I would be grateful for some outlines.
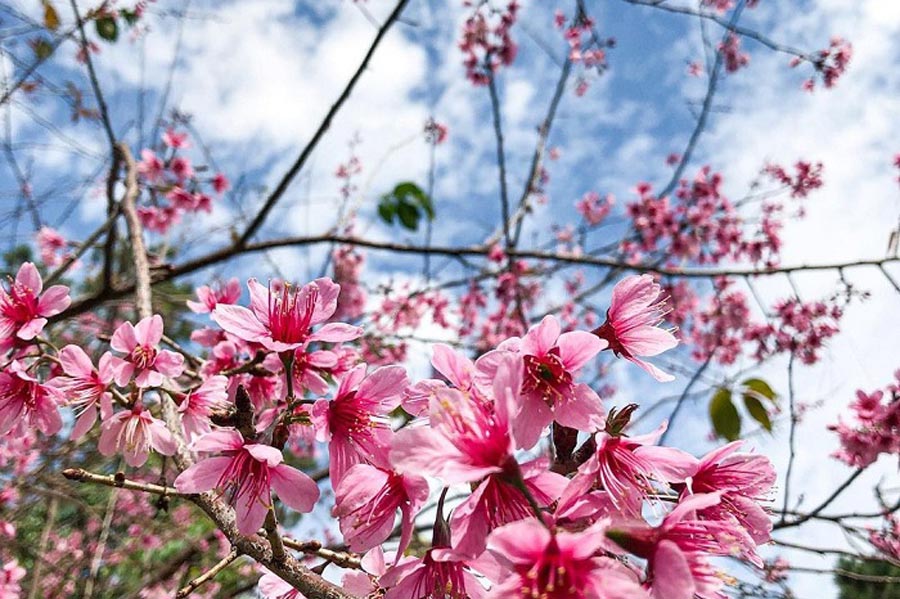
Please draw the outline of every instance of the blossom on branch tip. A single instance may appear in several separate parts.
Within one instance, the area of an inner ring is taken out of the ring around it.
[[[112,367],[117,385],[124,388],[133,378],[138,387],[157,387],[161,385],[165,377],[176,377],[181,375],[184,370],[184,356],[168,350],[162,350],[158,347],[163,335],[163,321],[161,316],[155,315],[143,319],[136,325],[126,322],[119,326],[113,334],[110,344],[114,351],[125,354],[125,358],[112,356]]]
[[[338,486],[344,474],[355,464],[366,462],[385,468],[389,467],[388,452],[393,434],[390,423],[389,415],[400,403],[402,394],[408,383],[406,372],[401,366],[381,367],[366,376],[366,364],[354,368],[343,377],[333,400],[319,399],[313,406],[311,414],[319,442],[329,442],[330,474],[334,485]]]
[[[129,466],[141,467],[148,459],[151,448],[160,454],[168,456],[173,455],[177,448],[175,439],[162,421],[155,418],[139,401],[132,409],[118,412],[102,422],[98,449],[101,454],[108,457],[121,453]]]
[[[655,356],[676,346],[679,342],[670,331],[658,327],[665,313],[665,299],[661,297],[661,286],[655,282],[650,274],[628,276],[617,283],[612,292],[611,304],[607,312],[607,318],[603,325],[594,330],[593,334],[608,342],[607,349],[641,367],[659,381],[664,382],[674,380],[673,376],[639,358],[646,356]]]
[[[40,334],[47,322],[47,318],[59,314],[70,305],[69,288],[62,285],[54,285],[43,291],[43,281],[36,267],[30,262],[25,262],[20,267],[14,280],[10,280],[8,290],[0,284],[0,351],[4,351],[14,346],[18,341],[30,341]]]
[[[245,441],[236,430],[216,430],[199,437],[191,446],[197,452],[217,453],[221,455],[200,460],[180,474],[173,484],[181,493],[202,493],[216,488],[235,510],[238,530],[245,535],[255,534],[262,525],[271,506],[271,490],[275,490],[280,500],[290,508],[302,513],[310,512],[319,498],[319,489],[315,482],[304,473],[284,463],[281,451],[271,446]]]
[[[58,407],[64,399],[62,394],[55,386],[41,384],[38,380],[30,375],[19,361],[15,360],[0,373],[0,435],[6,435],[12,431],[21,423],[39,430],[46,435],[53,435],[61,429],[62,421]]]
[[[253,278],[248,281],[250,296],[250,308],[234,305],[218,304],[211,314],[213,320],[228,332],[244,340],[259,343],[268,350],[276,352],[285,352],[302,346],[311,341],[321,341],[335,343],[353,340],[361,335],[361,328],[341,323],[327,323],[313,333],[310,327],[327,321],[335,311],[340,287],[329,278],[320,278],[301,287],[282,284],[280,289],[266,289]]]
[[[54,378],[49,382],[65,396],[66,404],[74,410],[77,418],[71,434],[72,439],[78,439],[90,430],[97,418],[98,406],[103,421],[112,415],[112,398],[108,389],[114,377],[114,370],[112,366],[112,356],[108,351],[100,357],[99,368],[95,369],[88,355],[78,345],[67,345],[59,351],[59,360],[65,375]]]

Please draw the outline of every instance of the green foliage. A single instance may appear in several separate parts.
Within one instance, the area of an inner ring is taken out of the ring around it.
[[[875,577],[889,577],[900,580],[900,568],[887,562],[875,561],[865,561],[842,557],[838,562],[838,570],[835,574],[835,581],[839,589],[839,599],[897,599],[900,595],[900,583],[871,580],[860,580],[839,572],[840,571],[854,573],[866,578]]]
[[[432,200],[419,186],[411,182],[401,182],[392,191],[382,196],[378,205],[378,213],[381,219],[389,225],[397,222],[410,231],[416,231],[422,218],[433,220],[435,216]]]
[[[710,402],[709,409],[710,418],[717,435],[731,441],[739,439],[741,430],[741,418],[731,398],[731,391],[726,388],[719,388]]]
[[[110,16],[102,16],[95,19],[95,23],[96,31],[99,37],[108,42],[112,43],[116,41],[118,37],[118,25],[116,19]]]
[[[717,436],[732,441],[740,438],[742,427],[742,416],[732,398],[732,390],[724,387],[718,389],[710,402],[709,409],[710,419]],[[747,414],[768,432],[773,431],[773,425],[765,402],[771,403],[773,407],[777,406],[777,394],[766,381],[758,378],[750,378],[741,382],[739,391]]]

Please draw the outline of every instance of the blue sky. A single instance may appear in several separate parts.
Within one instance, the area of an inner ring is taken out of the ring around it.
[[[788,164],[799,158],[824,161],[826,187],[808,200],[808,219],[787,224],[784,264],[881,257],[900,210],[900,196],[889,161],[900,148],[900,81],[893,67],[900,57],[900,4],[876,0],[762,1],[741,23],[767,32],[772,38],[812,51],[826,46],[831,35],[844,35],[855,44],[851,68],[835,89],[807,94],[799,89],[809,70],[787,68],[788,58],[745,40],[751,65],[723,81],[710,126],[686,175],[705,162],[724,173],[727,195],[740,198],[767,159]],[[178,19],[162,14],[183,4],[161,0],[153,5],[148,36],[103,47],[96,63],[116,132],[139,149],[142,96],[146,140],[178,45],[167,106],[192,114],[194,126],[232,182],[242,181],[244,209],[249,211],[293,161],[361,59],[376,30],[360,9],[348,0],[307,3],[278,0],[190,3],[182,36]],[[499,215],[494,143],[487,91],[466,82],[456,41],[465,12],[457,1],[413,0],[376,54],[369,69],[306,168],[270,218],[260,237],[323,232],[335,224],[339,185],[332,173],[348,156],[347,141],[359,133],[357,150],[364,167],[353,202],[362,214],[357,232],[373,239],[421,240],[367,221],[376,197],[401,180],[426,181],[429,153],[419,133],[429,114],[450,127],[450,140],[437,151],[435,243],[476,244],[489,234]],[[560,159],[549,164],[548,202],[529,220],[523,240],[542,244],[552,237],[546,223],[572,220],[574,201],[587,191],[615,194],[621,207],[638,181],[665,182],[672,171],[663,162],[670,152],[682,152],[694,121],[692,110],[705,92],[705,80],[687,77],[687,63],[703,59],[700,30],[695,20],[628,5],[620,0],[586,2],[602,36],[616,37],[618,46],[609,52],[610,69],[579,99],[568,89],[549,143],[562,151]],[[822,364],[797,375],[802,401],[826,401],[803,422],[800,434],[811,450],[798,461],[796,488],[804,488],[810,506],[850,471],[823,458],[836,444],[824,426],[835,420],[857,386],[873,389],[887,383],[900,355],[899,336],[885,333],[900,328],[897,297],[877,271],[848,271],[850,280],[873,291],[873,300],[849,309],[843,334],[831,343]],[[97,122],[71,123],[64,103],[44,96],[33,103],[17,101],[10,110],[18,157],[33,173],[36,195],[52,195],[42,215],[71,238],[80,238],[101,220],[106,205],[101,190],[106,147]],[[536,38],[560,58],[566,49],[552,22],[553,2],[526,1],[515,34],[521,54],[499,78],[513,198],[519,198],[541,120],[559,73]],[[274,261],[287,276],[317,272],[326,248],[271,251],[271,263],[250,256],[226,267],[228,275],[268,277]],[[228,226],[240,215],[235,203],[218,204],[211,222],[179,228],[167,241],[198,251],[228,240]],[[370,254],[367,273],[370,282],[418,277],[420,260]],[[629,365],[614,370],[623,400],[672,394]],[[88,85],[83,72],[72,60],[73,48],[67,47],[40,72],[52,80]],[[833,289],[834,273],[797,276],[803,299],[813,299]],[[833,597],[830,582],[806,575],[796,579],[800,599]],[[0,216],[15,209],[18,186],[0,162]],[[13,68],[5,52],[28,58],[23,37],[5,40],[0,64],[7,78]],[[787,280],[773,276],[758,285],[766,302],[791,292]],[[771,439],[760,439],[761,448],[784,466],[785,426]],[[699,454],[711,446],[693,428],[670,439]],[[832,546],[846,541],[822,525],[807,534],[807,542]],[[864,482],[835,506],[835,510],[872,502]],[[14,233],[9,220],[2,221],[7,242],[30,240],[30,222],[23,218]],[[364,6],[379,23],[393,7],[390,1],[370,0]],[[763,371],[777,388],[785,389],[783,362]],[[705,407],[689,405],[683,422],[704,421]],[[36,18],[38,3],[23,0],[8,4]],[[883,462],[867,482],[897,473]],[[821,559],[797,554],[797,564],[826,566]],[[33,114],[55,125],[53,132],[34,123]],[[65,3],[58,2],[65,24],[72,22]],[[570,15],[574,1],[559,6]],[[225,274],[224,266],[206,274]]]

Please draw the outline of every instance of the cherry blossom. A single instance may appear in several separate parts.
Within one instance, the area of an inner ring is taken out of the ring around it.
[[[112,367],[117,385],[124,387],[133,379],[137,387],[156,387],[161,385],[165,377],[177,377],[184,371],[184,356],[168,350],[162,350],[158,347],[163,335],[163,321],[161,316],[155,315],[141,320],[136,326],[127,321],[117,328],[112,337],[110,344],[114,351],[125,354],[125,358],[112,356]]]
[[[146,462],[152,449],[163,455],[173,455],[176,450],[176,441],[162,421],[156,418],[139,401],[129,410],[123,410],[104,420],[102,424],[98,449],[104,456],[123,455],[126,463],[134,467],[140,467]]]
[[[15,280],[10,281],[8,290],[0,284],[0,351],[5,351],[20,341],[30,341],[40,334],[47,323],[47,318],[59,314],[70,305],[69,288],[62,285],[54,285],[43,291],[43,281],[36,267],[30,262],[25,262],[18,270]]]
[[[176,478],[174,485],[181,493],[200,493],[217,489],[235,509],[238,529],[242,534],[248,535],[256,533],[262,525],[271,504],[271,490],[275,490],[280,500],[289,507],[299,512],[310,512],[319,498],[319,490],[315,482],[302,472],[283,463],[282,453],[277,449],[267,445],[245,441],[238,432],[231,430],[219,430],[205,434],[194,441],[193,448],[197,452],[218,453],[223,455],[203,459],[187,469]]]
[[[65,399],[57,387],[43,384],[29,374],[21,362],[15,360],[0,373],[0,435],[8,434],[21,424],[38,429],[46,435],[53,435],[62,428],[62,419],[59,412],[59,406]]]
[[[607,319],[603,324],[592,332],[608,343],[607,349],[611,349],[615,354],[636,364],[648,372],[656,379],[663,382],[674,380],[673,376],[644,361],[640,357],[657,355],[675,347],[678,342],[672,333],[658,327],[664,315],[665,300],[661,298],[661,286],[654,281],[651,275],[635,275],[623,279],[614,287],[610,307],[607,312]]]
[[[75,345],[68,345],[60,350],[59,357],[62,368],[66,376],[57,377],[51,380],[50,384],[58,388],[65,397],[69,407],[73,408],[77,417],[72,433],[72,439],[79,439],[90,430],[96,421],[99,407],[99,412],[104,421],[112,415],[112,397],[108,389],[114,377],[114,370],[112,366],[112,355],[106,351],[100,358],[98,368],[94,368],[92,361],[80,347]]]

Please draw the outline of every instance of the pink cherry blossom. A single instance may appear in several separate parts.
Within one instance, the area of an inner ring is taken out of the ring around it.
[[[53,435],[61,429],[62,421],[58,406],[65,400],[62,394],[56,387],[42,384],[28,373],[23,365],[15,360],[0,373],[0,435],[5,435],[11,432],[21,423],[41,431],[46,435]]]
[[[273,573],[267,571],[258,581],[258,589],[261,595],[266,599],[306,599],[301,593],[288,583]]]
[[[181,414],[184,430],[189,441],[194,438],[210,431],[210,413],[213,408],[227,405],[228,397],[228,377],[217,375],[207,379],[198,387],[190,391],[178,406],[178,410]]]
[[[606,542],[604,531],[607,521],[602,521],[581,532],[554,532],[533,518],[503,526],[493,531],[488,538],[488,549],[507,570],[500,583],[492,588],[487,597],[499,599],[520,597],[524,599],[539,597],[543,599],[616,599],[621,598],[638,599],[647,598],[636,577],[629,569],[609,557],[602,557]]]
[[[178,133],[174,128],[170,127],[162,134],[163,143],[170,148],[175,149],[186,149],[191,148],[187,133]]]
[[[187,300],[187,306],[192,312],[199,313],[208,313],[214,310],[218,304],[234,304],[240,299],[241,293],[240,284],[237,278],[232,278],[223,284],[217,287],[213,287],[205,285],[197,288],[196,293],[199,301]]]
[[[644,274],[625,277],[613,289],[611,304],[607,312],[607,321],[592,333],[608,342],[608,349],[641,367],[658,380],[663,382],[674,380],[673,376],[663,372],[656,367],[640,359],[641,356],[654,356],[675,347],[678,342],[672,333],[657,326],[662,320],[664,314],[665,300],[661,298],[661,286],[655,283],[652,276]]]
[[[162,455],[173,455],[177,448],[174,438],[161,420],[155,418],[139,401],[132,409],[121,411],[103,421],[98,449],[103,456],[123,455],[127,464],[134,467],[141,467],[148,459],[151,448]]]
[[[59,351],[59,360],[66,376],[56,377],[49,382],[65,396],[67,405],[75,411],[77,418],[71,435],[73,439],[79,439],[91,429],[97,418],[98,406],[103,421],[112,415],[112,397],[108,389],[114,377],[111,354],[107,352],[102,355],[99,361],[99,369],[94,368],[93,363],[80,346],[68,345]]]
[[[184,356],[168,350],[162,350],[158,347],[163,335],[163,321],[161,316],[154,315],[143,319],[135,326],[128,322],[123,323],[113,334],[110,344],[114,351],[125,354],[124,358],[114,356],[112,364],[117,385],[124,387],[133,379],[138,387],[156,387],[161,385],[165,377],[176,377],[181,375],[184,369]]]
[[[581,495],[593,488],[605,490],[610,500],[620,512],[634,517],[640,514],[642,501],[654,490],[654,483],[665,485],[669,482],[683,482],[691,472],[691,468],[696,461],[689,455],[677,449],[653,445],[665,429],[665,425],[649,435],[628,437],[620,434],[600,433],[596,435],[597,449],[580,468],[564,494],[564,501],[569,501],[574,497]]]
[[[675,484],[675,489],[682,488],[682,497],[690,493],[698,494],[720,492],[720,502],[697,512],[697,517],[702,520],[718,520],[735,521],[744,528],[756,544],[763,544],[769,541],[772,524],[770,517],[760,504],[770,498],[770,493],[777,476],[771,462],[767,457],[760,455],[736,454],[744,442],[735,441],[708,454],[699,461],[684,486]]]
[[[521,339],[513,338],[504,343],[494,352],[490,352],[478,360],[479,378],[490,381],[495,376],[498,354],[508,349],[520,355],[524,362],[524,377],[521,389],[521,404],[513,424],[514,434],[520,448],[531,448],[539,440],[542,430],[554,420],[565,426],[589,432],[599,429],[603,423],[603,409],[599,396],[585,384],[576,384],[574,380],[581,368],[606,346],[605,341],[586,331],[574,331],[561,334],[558,319],[548,314]]]
[[[30,261],[21,265],[14,280],[10,281],[8,291],[0,284],[0,351],[4,351],[16,344],[18,340],[30,341],[40,334],[47,322],[47,318],[58,314],[67,308],[71,301],[68,287],[61,285],[52,286],[42,293],[43,281],[36,267]]]
[[[381,367],[367,376],[365,364],[356,367],[344,376],[334,398],[330,400],[322,399],[315,403],[312,410],[312,418],[316,428],[318,441],[329,442],[330,474],[335,485],[339,485],[343,476],[353,465],[364,462],[388,468],[388,452],[393,434],[390,423],[389,414],[399,405],[402,393],[409,381],[404,370],[401,366]]]
[[[455,508],[450,519],[451,536],[453,549],[462,555],[479,556],[484,550],[489,532],[501,526],[534,516],[533,507],[521,487],[522,485],[539,508],[547,508],[560,497],[567,483],[566,477],[549,471],[549,459],[540,458],[518,466],[518,472],[511,466],[504,473],[488,475],[464,501]]]
[[[488,596],[484,587],[474,574],[471,563],[466,558],[443,546],[437,546],[426,551],[422,558],[404,557],[379,578],[380,585],[387,589],[383,599],[433,599],[439,597],[443,599],[484,599]]]
[[[148,182],[159,182],[163,178],[165,166],[162,160],[150,149],[143,149],[141,152],[141,160],[138,164],[138,171]]]
[[[660,526],[654,528],[642,521],[629,523],[618,522],[607,531],[607,536],[627,551],[648,561],[650,586],[652,599],[692,599],[696,596],[713,599],[723,597],[718,592],[723,585],[723,581],[705,559],[704,555],[731,555],[747,552],[747,537],[739,527],[722,521],[704,521],[696,519],[695,513],[715,505],[721,500],[718,493],[691,495],[682,500],[663,520]]]
[[[211,184],[215,192],[220,195],[226,192],[231,186],[230,182],[226,176],[222,173],[216,173],[211,182]]]
[[[320,278],[299,288],[284,284],[279,291],[267,289],[253,279],[248,280],[251,308],[233,305],[217,305],[212,312],[212,318],[225,330],[244,340],[259,343],[271,351],[282,352],[298,348],[311,341],[320,341],[336,343],[353,340],[361,336],[361,328],[341,323],[327,323],[313,334],[310,327],[327,321],[335,311],[340,287],[327,278]]]
[[[281,451],[271,446],[245,441],[239,433],[233,430],[215,430],[200,437],[191,445],[194,450],[200,452],[221,453],[222,455],[201,460],[181,473],[173,483],[181,493],[199,493],[218,489],[235,509],[238,530],[243,534],[248,535],[256,533],[262,525],[271,504],[271,490],[274,489],[283,503],[294,510],[303,513],[311,511],[319,497],[319,489],[315,482],[304,473],[284,463]]]
[[[475,482],[489,475],[503,472],[510,467],[519,468],[514,456],[516,445],[512,431],[511,416],[515,413],[518,391],[521,387],[523,365],[521,359],[513,354],[503,356],[493,381],[494,402],[473,394],[466,394],[451,388],[437,389],[430,403],[429,426],[408,426],[396,434],[390,456],[392,464],[402,473],[427,474],[441,478],[448,484]]]
[[[339,519],[341,530],[352,551],[361,552],[379,545],[391,535],[397,510],[401,512],[401,532],[397,553],[403,554],[412,536],[414,519],[429,497],[429,488],[426,480],[420,476],[399,474],[366,464],[357,464],[346,472],[335,489],[335,506],[332,514]]]

